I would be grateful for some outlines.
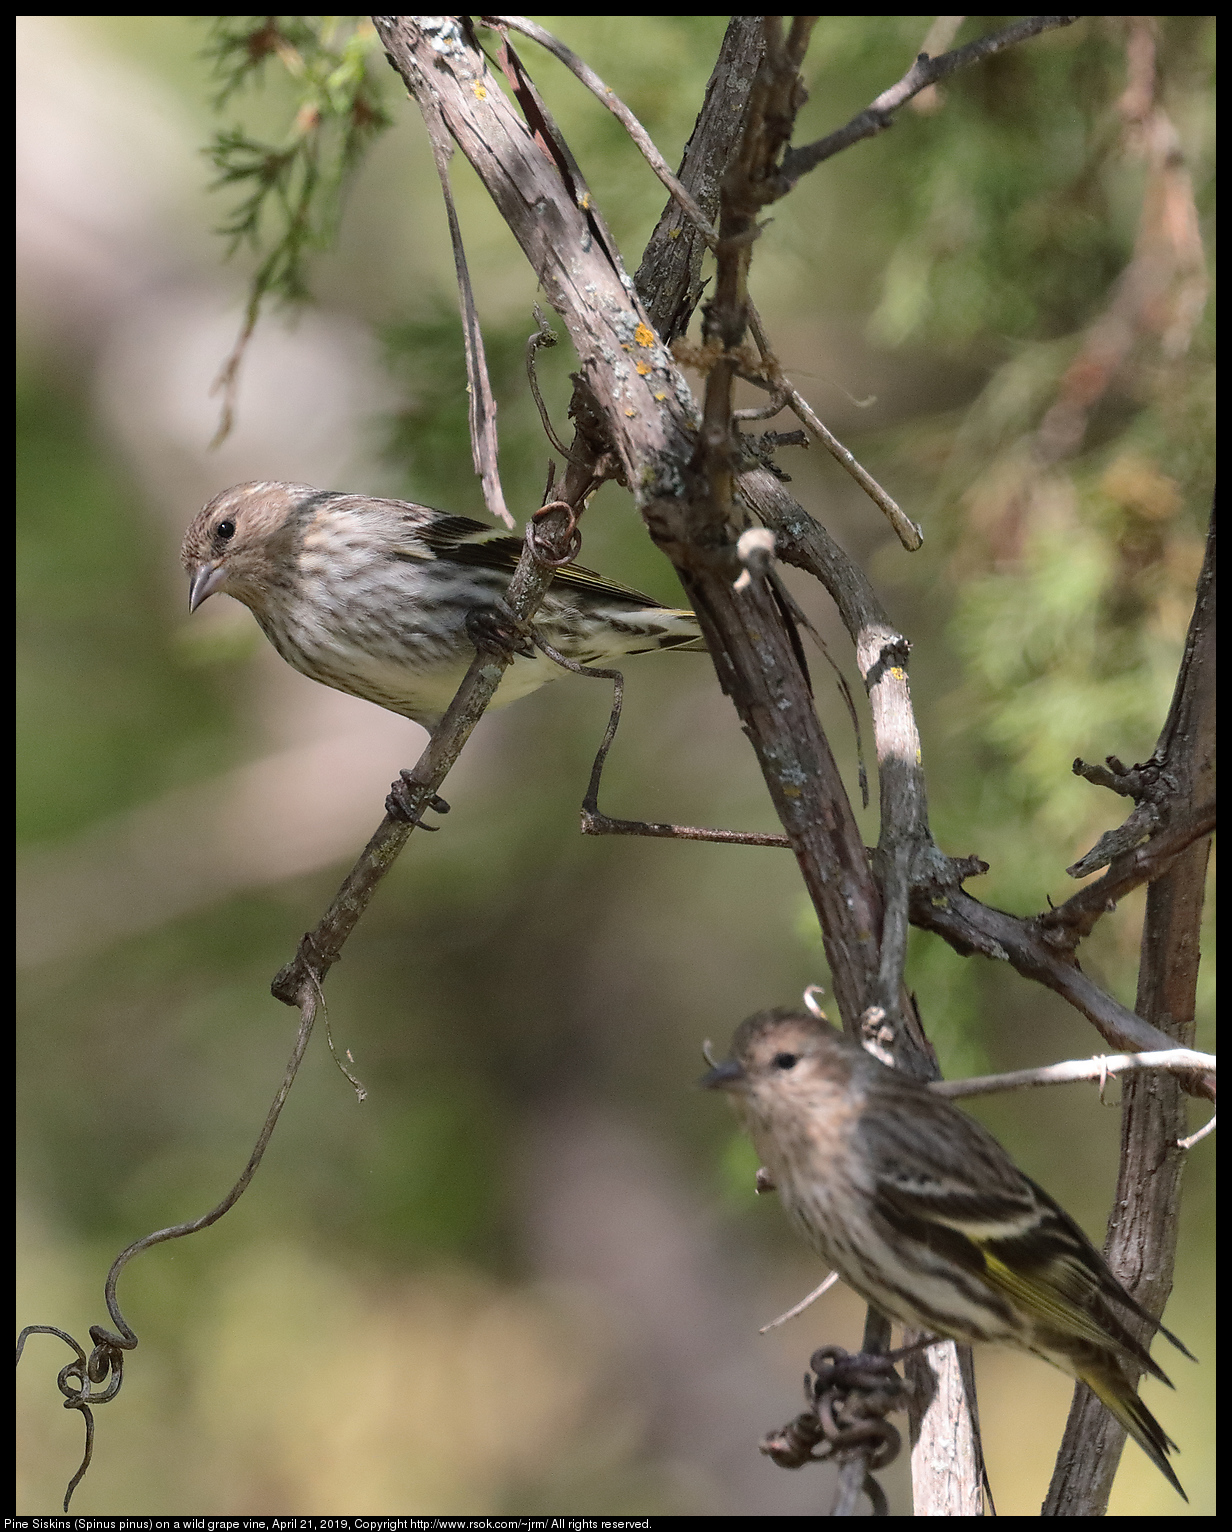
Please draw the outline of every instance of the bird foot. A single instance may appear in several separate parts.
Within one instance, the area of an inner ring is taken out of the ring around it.
[[[411,769],[406,768],[400,771],[399,778],[394,781],[385,802],[386,811],[391,817],[413,825],[427,831],[436,831],[441,827],[424,823],[421,816],[429,808],[441,815],[450,812],[450,804],[437,794],[416,806],[414,791],[418,785],[413,781]]]
[[[534,655],[534,645],[528,637],[518,633],[511,614],[501,604],[492,607],[471,609],[466,613],[465,624],[468,636],[478,652],[512,653],[530,657]]]

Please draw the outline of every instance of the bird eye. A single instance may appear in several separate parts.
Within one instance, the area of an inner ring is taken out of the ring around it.
[[[798,1055],[787,1052],[781,1052],[774,1056],[773,1062],[775,1067],[782,1070],[790,1070],[798,1061]]]
[[[216,527],[216,536],[220,539],[224,541],[230,540],[235,534],[236,528],[234,521],[230,519],[225,519]]]

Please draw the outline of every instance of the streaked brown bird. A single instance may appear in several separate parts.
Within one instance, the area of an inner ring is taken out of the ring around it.
[[[1146,1321],[1188,1356],[1181,1342],[1124,1290],[1085,1233],[1051,1197],[1017,1168],[1003,1148],[980,1124],[926,1085],[883,1064],[823,1020],[786,1009],[755,1014],[736,1030],[728,1060],[711,1068],[700,1083],[727,1091],[797,1231],[867,1303],[908,1326],[965,1343],[999,1342],[1030,1352],[1087,1384],[1185,1498],[1167,1457],[1174,1444],[1137,1395],[1131,1371],[1144,1370],[1171,1386],[1167,1376],[1125,1325],[1130,1317]]]
[[[438,726],[476,651],[466,625],[469,613],[495,616],[521,552],[522,539],[478,522],[408,502],[317,489],[303,484],[265,481],[240,484],[219,494],[197,515],[185,535],[181,558],[190,580],[190,611],[218,591],[247,605],[280,655],[301,674],[415,720],[431,731]],[[582,664],[605,664],[627,655],[663,649],[704,648],[693,612],[661,606],[650,598],[575,565],[559,569],[534,622],[550,645]],[[538,651],[514,657],[491,705],[505,706],[563,673]]]

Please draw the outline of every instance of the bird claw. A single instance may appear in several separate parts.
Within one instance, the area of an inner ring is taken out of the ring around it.
[[[534,655],[534,645],[528,637],[518,633],[511,615],[499,606],[486,608],[474,608],[468,611],[465,618],[465,625],[468,636],[478,652],[489,651],[518,654],[529,657]]]
[[[450,804],[438,795],[434,795],[416,808],[412,795],[413,787],[417,785],[413,781],[411,770],[407,768],[400,771],[399,778],[392,783],[390,792],[385,801],[385,810],[391,817],[433,833],[441,827],[424,823],[421,816],[428,808],[440,814],[447,814],[450,810]]]

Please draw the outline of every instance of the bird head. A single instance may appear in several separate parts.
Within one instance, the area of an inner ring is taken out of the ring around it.
[[[294,512],[320,492],[306,485],[268,481],[242,483],[220,493],[201,510],[186,531],[180,558],[189,577],[190,612],[195,610],[210,596],[221,591],[253,607],[259,607],[277,570],[280,554],[291,549],[295,538]]]
[[[698,1083],[705,1088],[726,1090],[742,1096],[758,1098],[768,1093],[779,1096],[810,1092],[820,1079],[849,1078],[850,1064],[841,1034],[820,1018],[783,1008],[760,1012],[743,1022],[735,1033],[728,1059],[713,1066]]]

